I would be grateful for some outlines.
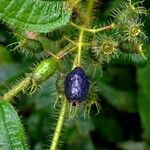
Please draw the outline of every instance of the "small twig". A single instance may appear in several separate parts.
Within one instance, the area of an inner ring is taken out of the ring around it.
[[[59,59],[59,57],[51,52],[52,51],[46,51],[44,52],[51,56],[57,59]]]
[[[106,30],[111,29],[114,27],[114,24],[113,24],[106,26],[96,29],[90,29],[80,26],[77,25],[72,22],[70,22],[70,26],[71,25],[80,30],[86,31],[89,32],[94,33]]]
[[[76,47],[68,47],[68,50],[66,49],[59,50],[61,51],[57,54],[56,55],[49,51],[46,51],[44,52],[51,56],[59,60],[61,59],[68,54],[74,50],[75,50]]]
[[[61,59],[66,55],[71,52],[75,50],[76,47],[74,47],[72,48],[70,50],[62,52],[64,53],[58,54],[58,58]]]
[[[66,40],[74,45],[76,45],[76,43],[70,39],[65,36],[64,35],[64,39],[66,39]]]

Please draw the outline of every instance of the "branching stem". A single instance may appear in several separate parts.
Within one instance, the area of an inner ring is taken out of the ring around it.
[[[66,99],[63,99],[62,102],[60,113],[58,118],[56,127],[54,133],[51,144],[50,149],[51,150],[56,150],[57,148],[58,143],[60,136],[62,128],[64,121],[66,109],[67,103]]]
[[[61,59],[69,53],[75,50],[76,47],[72,47],[74,48],[69,49],[71,50],[65,51],[62,53],[58,54],[58,58]]]
[[[114,26],[114,24],[113,24],[106,26],[96,29],[89,29],[82,26],[79,26],[72,22],[69,24],[71,25],[78,29],[78,30],[82,30],[88,32],[90,32],[94,34],[97,32],[104,31],[105,30],[112,29]]]
[[[81,66],[81,56],[83,43],[84,41],[83,42],[84,38],[84,28],[86,25],[87,27],[90,23],[91,16],[93,9],[94,4],[94,0],[88,0],[88,2],[86,10],[85,20],[83,24],[84,27],[83,28],[80,28],[79,37],[78,43],[77,44],[78,48],[77,57],[77,66]]]
[[[58,143],[58,142],[61,132],[64,120],[66,110],[66,106],[67,106],[66,100],[65,100],[61,102],[63,103],[62,104],[60,112],[57,123],[54,134],[50,148],[50,150],[56,150]],[[76,43],[78,50],[77,48],[78,52],[77,50],[77,56],[75,58],[75,62],[77,58],[77,66],[78,66],[82,65],[80,64],[81,62],[81,57],[82,47],[84,35],[84,30],[81,29],[79,35],[79,39],[77,45]],[[93,10],[94,0],[89,0],[87,8],[86,21],[83,23],[88,24],[90,19],[92,10]]]
[[[0,98],[4,100],[11,101],[19,92],[23,91],[27,88],[28,88],[30,84],[32,79],[31,75],[28,76],[21,81],[19,81],[21,82],[12,87],[12,89],[8,91],[8,92],[3,95],[5,96],[0,96]],[[71,47],[71,45],[68,46],[64,49],[59,52],[57,52],[59,53],[55,55],[47,51],[44,51],[47,53],[51,55],[57,59],[59,59],[59,60],[66,56],[67,54],[73,51],[76,47],[76,46]]]
[[[2,99],[10,101],[11,100],[13,100],[11,99],[19,93],[19,92],[23,90],[27,87],[29,86],[27,85],[29,85],[31,80],[30,76],[28,77],[27,77],[24,79],[18,84],[13,87],[8,93],[4,94],[4,97],[3,95]]]
[[[50,51],[46,51],[45,49],[45,53],[46,53],[51,56],[52,56],[57,59],[59,60],[63,58],[68,54],[76,49],[76,46],[70,47],[72,46],[68,47],[64,49],[63,49],[59,52],[57,53],[59,54],[54,54]]]

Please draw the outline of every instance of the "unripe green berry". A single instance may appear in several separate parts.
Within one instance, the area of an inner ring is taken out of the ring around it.
[[[36,67],[33,72],[33,76],[32,74],[33,79],[34,79],[38,82],[40,82],[47,79],[54,74],[54,73],[58,67],[59,61],[58,59],[51,57],[53,58],[49,58],[45,60],[44,60],[38,65]]]

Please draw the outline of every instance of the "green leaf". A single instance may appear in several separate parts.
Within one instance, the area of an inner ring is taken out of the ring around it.
[[[69,120],[66,122],[65,131],[63,135],[66,139],[64,140],[68,142],[66,150],[76,150],[80,149],[85,150],[94,150],[94,146],[90,137],[90,133],[93,129],[94,127],[90,119],[89,120],[85,120],[80,118],[81,119],[76,119],[74,118],[73,120]]]
[[[122,128],[120,124],[117,120],[113,115],[114,115],[113,113],[109,114],[110,113],[105,112],[105,109],[102,113],[101,111],[101,115],[98,115],[94,117],[92,117],[93,119],[93,123],[96,129],[97,134],[101,137],[102,137],[103,140],[106,141],[113,143],[120,142],[123,140],[123,132]]]
[[[140,66],[145,65],[146,64],[146,60],[141,56],[137,54],[133,54],[129,53],[130,54],[126,53],[119,53],[119,57],[117,58],[113,58],[110,62],[110,63],[115,64],[128,64],[126,65],[134,64]]]
[[[5,101],[1,100],[0,101],[0,135],[1,133],[0,140],[0,149],[3,150],[26,150],[28,149],[25,141],[25,137],[23,127],[19,118],[16,111],[15,110],[12,105]]]
[[[139,69],[138,70],[138,77],[139,93],[138,100],[140,113],[142,118],[143,124],[147,126],[147,124],[150,128],[150,110],[149,112],[150,101],[149,94],[150,90],[149,92],[150,87],[149,76],[148,76],[150,73],[150,65],[149,63],[146,67]]]
[[[137,107],[136,94],[133,92],[132,91],[130,92],[119,90],[116,89],[111,87],[111,86],[110,86],[105,85],[101,86],[102,93],[108,102],[117,109],[121,111],[129,112],[132,113],[137,112]]]
[[[12,62],[12,60],[11,56],[9,52],[6,48],[1,45],[0,46],[0,64],[6,64]]]
[[[138,93],[138,101],[139,111],[142,123],[143,129],[144,127],[144,131],[143,138],[149,143],[147,143],[150,148],[150,89],[149,91],[150,87],[149,77],[150,71],[150,62],[146,67],[138,69],[138,77],[137,75],[138,83],[138,88],[139,86]]]
[[[24,29],[29,31],[38,32],[48,32],[60,27],[66,25],[70,18],[71,12],[67,6],[68,3],[67,2],[59,1],[48,1],[50,2],[35,0],[0,0],[0,19],[14,27],[16,27],[20,29]]]
[[[146,51],[147,49],[146,53],[148,57],[148,62],[146,66],[142,68],[139,68],[137,72],[137,76],[138,86],[139,87],[138,90],[138,103],[139,111],[141,119],[143,130],[143,139],[145,140],[144,145],[144,150],[149,150],[150,148],[150,108],[149,110],[150,102],[150,91],[149,93],[150,85],[149,78],[150,70],[150,66],[149,59],[150,53],[149,48],[150,50],[150,45],[148,44],[146,45],[145,46]]]
[[[143,142],[129,141],[125,141],[120,143],[119,144],[118,142],[117,147],[123,150],[145,150],[144,147],[144,143]]]
[[[121,7],[119,6],[125,1],[123,0],[112,0],[108,3],[106,11],[104,13],[105,17],[111,16],[109,15],[113,13],[111,12],[114,12],[115,8]]]
[[[0,74],[0,85],[5,84],[6,84],[7,80],[11,81],[9,80],[15,76],[15,75],[19,74],[20,65],[16,63],[11,63],[13,64],[8,64],[0,65],[0,71],[1,69]]]
[[[43,83],[39,86],[41,86],[41,90],[40,88],[37,93],[36,92],[34,96],[32,96],[32,99],[34,99],[35,107],[36,109],[40,109],[52,106],[53,107],[58,97],[58,92],[56,88],[56,80],[57,78],[56,77],[58,76],[54,75],[45,83]]]

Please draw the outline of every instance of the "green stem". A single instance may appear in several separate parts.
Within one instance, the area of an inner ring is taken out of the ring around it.
[[[36,66],[33,73],[32,73],[27,77],[21,81],[17,84],[12,87],[13,88],[9,90],[11,91],[9,91],[2,96],[0,96],[0,100],[1,98],[8,101],[11,101],[13,98],[14,97],[20,92],[24,90],[29,87],[29,85],[35,80],[31,79],[34,77],[31,75],[35,74],[36,71],[37,73],[36,74],[39,74],[39,70],[39,67],[41,71],[42,64],[43,66],[43,60],[41,63],[37,65],[37,68]],[[65,46],[67,47],[59,52],[58,53],[58,54],[53,56],[53,53],[52,56],[55,57],[60,60],[62,58],[75,49],[75,45],[74,47],[71,47],[71,45],[69,45],[69,49],[68,51],[68,46]],[[42,69],[42,71],[43,77],[42,76],[40,71],[40,74],[41,77],[39,78],[43,78],[44,79],[42,80],[47,80],[44,77],[44,75],[49,74],[49,77],[53,71],[51,72],[49,70],[48,68],[48,70],[44,70],[44,73]],[[53,66],[55,63],[54,64],[52,60],[51,62]],[[53,68],[52,66],[51,69],[55,69],[55,67]]]
[[[84,37],[84,30],[80,29],[79,38],[77,45],[78,46],[77,61],[77,66],[81,66],[81,56],[83,43]],[[88,2],[86,10],[85,20],[83,24],[83,26],[88,26],[90,23],[91,16],[93,9],[94,4],[94,0],[88,0]]]
[[[78,29],[79,30],[81,30],[93,33],[94,35],[97,31],[98,32],[110,29],[114,28],[115,24],[111,23],[113,24],[106,26],[96,29],[92,29],[86,28],[82,26],[79,26],[75,24],[72,22],[69,24],[71,25]]]
[[[50,148],[50,150],[56,150],[57,148],[58,143],[60,136],[62,128],[64,121],[66,109],[67,103],[66,99],[65,98],[62,102],[62,104],[60,112],[57,123],[54,134],[52,140]]]
[[[30,77],[26,77],[26,78],[22,80],[19,84],[16,85],[7,93],[3,95],[5,96],[1,97],[5,100],[8,100],[9,101],[21,91],[25,89],[30,83],[31,79]]]
[[[81,59],[82,45],[84,32],[85,31],[81,30],[79,36],[78,47],[77,60],[77,66],[81,66]]]
[[[88,0],[88,4],[86,10],[86,14],[85,18],[84,25],[87,26],[91,23],[91,18],[93,11],[94,4],[94,0]]]

